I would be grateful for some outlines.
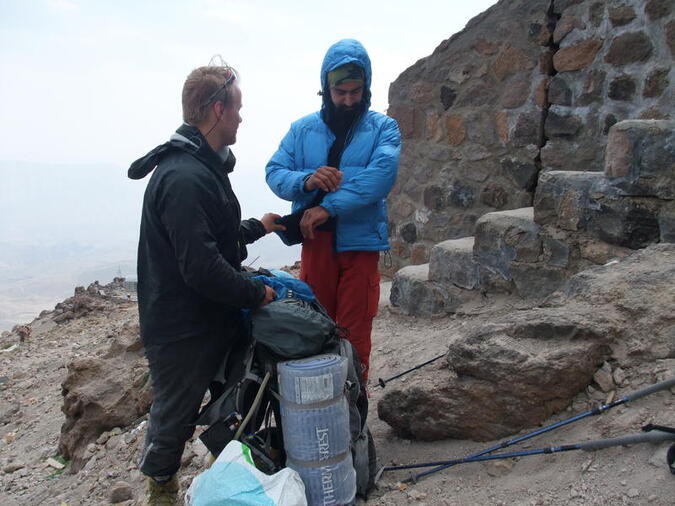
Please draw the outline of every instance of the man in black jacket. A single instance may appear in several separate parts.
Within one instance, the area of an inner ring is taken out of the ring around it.
[[[129,170],[129,178],[141,179],[154,170],[145,190],[138,253],[138,296],[140,327],[153,384],[153,400],[140,470],[149,477],[146,504],[173,504],[178,490],[176,477],[185,443],[191,436],[203,396],[227,354],[242,335],[241,308],[255,308],[269,303],[276,295],[273,289],[243,274],[241,267],[248,244],[271,232],[284,229],[274,221],[280,216],[268,213],[260,220],[252,219],[241,221],[241,211],[228,177],[236,161],[228,146],[235,143],[240,118],[241,94],[235,70],[226,65],[211,65],[193,70],[184,84],[182,99],[184,123],[167,143],[159,146],[132,164]]]

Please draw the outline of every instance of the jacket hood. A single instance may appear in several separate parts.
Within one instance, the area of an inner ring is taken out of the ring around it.
[[[354,39],[342,39],[331,46],[328,50],[324,58],[321,69],[321,89],[323,93],[324,104],[326,104],[326,100],[330,101],[330,94],[328,93],[328,85],[327,76],[329,72],[343,65],[350,63],[355,63],[364,69],[365,79],[365,86],[363,99],[366,110],[370,105],[371,67],[371,63],[367,52],[363,45],[358,41]]]
[[[236,160],[233,153],[228,147],[218,154],[214,152],[196,127],[186,124],[182,124],[171,137],[170,141],[156,147],[144,156],[133,162],[128,170],[128,178],[133,179],[141,179],[154,170],[159,163],[169,154],[176,151],[182,151],[190,153],[208,166],[218,167],[229,173],[233,170]]]

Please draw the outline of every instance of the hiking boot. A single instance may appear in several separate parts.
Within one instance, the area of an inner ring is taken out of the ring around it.
[[[175,474],[167,483],[159,483],[150,477],[146,477],[146,494],[142,503],[143,506],[173,506],[177,504],[179,486],[177,478]]]

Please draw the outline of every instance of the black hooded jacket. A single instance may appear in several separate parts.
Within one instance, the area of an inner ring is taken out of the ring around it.
[[[154,170],[146,189],[143,204],[138,253],[138,298],[141,334],[145,344],[169,342],[204,334],[220,336],[224,339],[235,338],[240,326],[239,308],[256,308],[265,296],[264,284],[241,273],[241,262],[246,256],[246,246],[266,234],[261,221],[253,219],[242,221],[239,203],[231,187],[228,175],[234,168],[235,160],[231,150],[226,161],[213,151],[197,128],[184,124],[176,132],[171,141],[159,146],[132,164],[128,172],[130,179],[141,179]]]

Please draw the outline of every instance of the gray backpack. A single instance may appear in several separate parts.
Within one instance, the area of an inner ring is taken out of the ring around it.
[[[287,297],[272,302],[254,311],[251,316],[251,334],[255,341],[284,360],[302,358],[316,355],[322,353],[326,345],[335,336],[336,326],[323,307],[318,301],[309,302],[294,296],[293,292],[289,289]]]

